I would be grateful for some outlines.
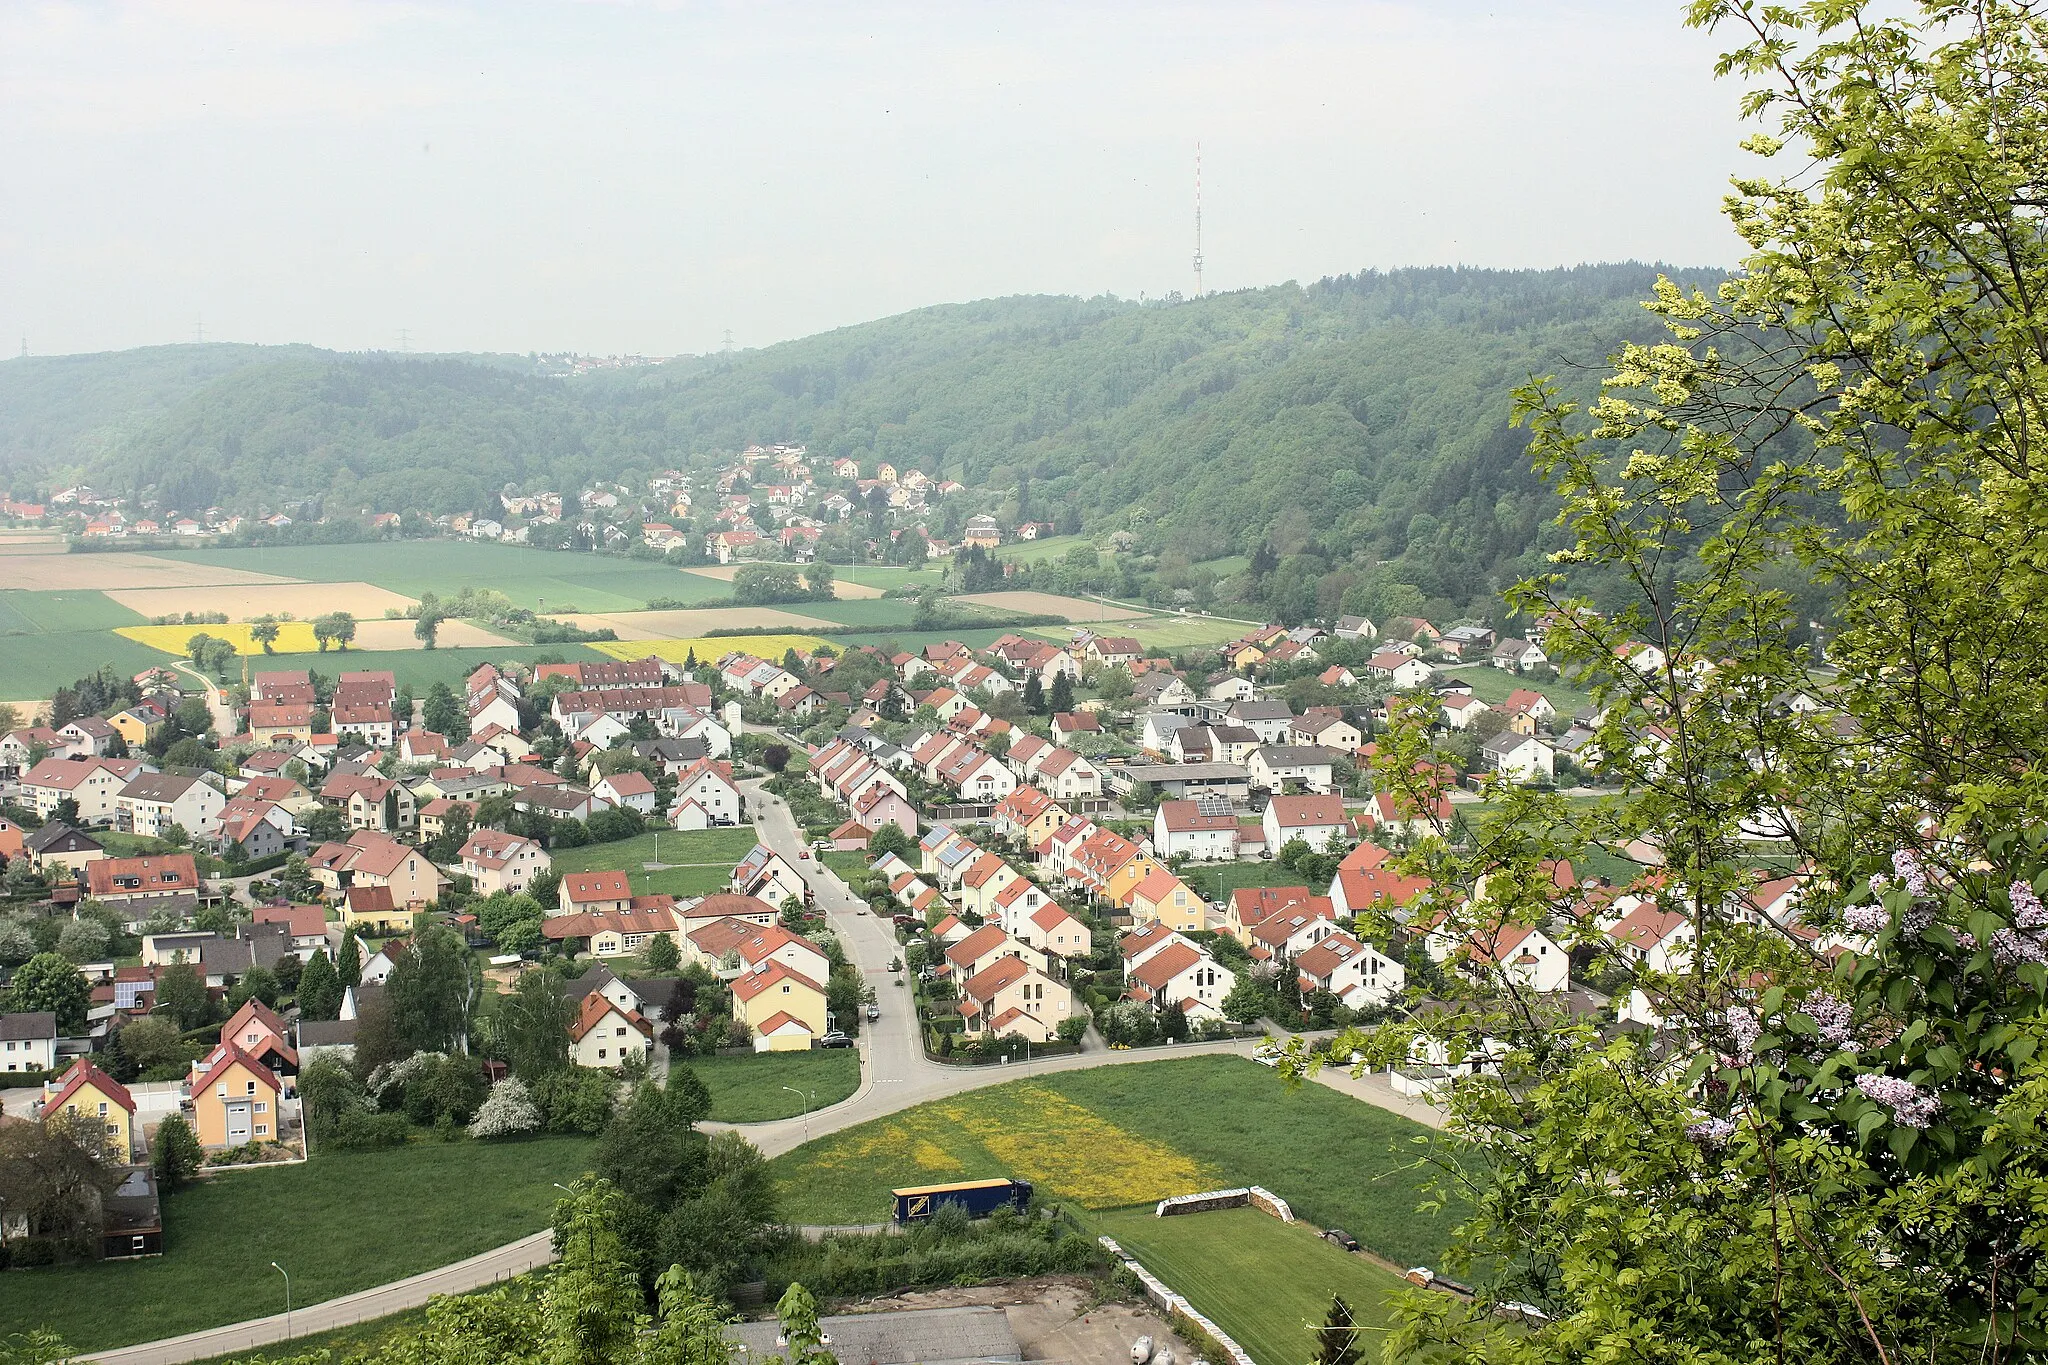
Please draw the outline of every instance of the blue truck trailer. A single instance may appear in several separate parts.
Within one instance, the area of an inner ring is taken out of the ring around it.
[[[1009,1207],[1021,1213],[1027,1208],[1033,1192],[1032,1183],[1005,1178],[989,1179],[893,1189],[896,1222],[906,1224],[928,1219],[941,1207],[953,1204],[962,1208],[973,1218],[983,1218],[1000,1208]]]

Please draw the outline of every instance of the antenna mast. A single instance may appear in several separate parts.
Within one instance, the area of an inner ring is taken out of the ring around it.
[[[1203,277],[1204,261],[1202,247],[1201,161],[1201,145],[1198,141],[1196,149],[1195,168],[1195,212],[1194,216],[1195,246],[1192,265],[1195,277],[1195,297],[1199,298],[1204,294]]]

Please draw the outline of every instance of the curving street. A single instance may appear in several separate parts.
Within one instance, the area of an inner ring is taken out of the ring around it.
[[[1250,1039],[1117,1051],[1096,1046],[1087,1051],[1011,1065],[953,1066],[927,1060],[919,1040],[909,986],[896,984],[887,964],[901,952],[891,927],[819,863],[799,856],[809,851],[785,804],[750,781],[741,784],[760,818],[755,826],[762,840],[801,869],[814,886],[816,902],[852,960],[875,989],[882,1017],[864,1024],[857,1044],[862,1062],[862,1085],[849,1099],[798,1118],[747,1125],[705,1124],[706,1129],[741,1131],[768,1156],[780,1155],[806,1142],[921,1103],[1033,1075],[1217,1053],[1249,1056],[1258,1042]],[[103,1352],[90,1358],[108,1365],[171,1365],[278,1344],[295,1336],[355,1324],[423,1305],[433,1296],[471,1291],[536,1269],[552,1260],[549,1233],[540,1232],[458,1263],[297,1310],[289,1326],[281,1314]],[[1319,1083],[1429,1126],[1441,1126],[1441,1115],[1431,1107],[1395,1094],[1383,1076],[1356,1077],[1328,1069],[1315,1077]]]

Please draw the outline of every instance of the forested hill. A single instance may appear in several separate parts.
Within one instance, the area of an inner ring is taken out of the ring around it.
[[[1092,530],[1129,529],[1198,560],[1271,544],[1284,557],[1304,549],[1326,560],[1406,559],[1422,574],[1486,575],[1529,548],[1549,510],[1506,423],[1509,388],[1533,372],[1585,373],[1623,337],[1655,334],[1641,307],[1659,268],[1627,263],[1538,272],[1419,268],[1156,303],[1029,296],[929,308],[740,355],[565,381],[526,374],[507,358],[349,357],[305,348],[175,347],[91,357],[0,361],[0,470],[16,488],[83,476],[108,491],[154,491],[166,504],[243,506],[325,494],[331,509],[483,509],[505,485],[562,487],[650,472],[759,441],[802,440],[815,452],[889,462],[960,480],[1011,517],[1078,518]],[[1665,272],[1707,283],[1717,271]]]

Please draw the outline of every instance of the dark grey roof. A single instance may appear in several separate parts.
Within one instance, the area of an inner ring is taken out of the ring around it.
[[[1309,766],[1332,763],[1339,755],[1335,750],[1319,746],[1267,745],[1255,751],[1270,766]]]
[[[582,976],[563,982],[562,989],[566,997],[579,1001],[613,981],[619,979],[606,965],[598,964],[587,970]]]
[[[1290,720],[1293,715],[1290,705],[1283,699],[1247,699],[1236,702],[1227,713],[1238,720]]]
[[[0,1041],[54,1040],[57,1036],[56,1015],[51,1012],[0,1013]]]
[[[1249,772],[1242,765],[1224,762],[1207,762],[1182,764],[1128,765],[1116,770],[1131,781],[1156,783],[1173,782],[1229,780],[1249,781]]]
[[[316,1046],[333,1046],[350,1045],[354,1044],[357,1028],[357,1020],[313,1021],[301,1020],[297,1027],[297,1042],[301,1049]]]
[[[962,1365],[966,1362],[1022,1360],[1022,1351],[1002,1309],[989,1307],[955,1307],[844,1315],[820,1318],[820,1329],[829,1339],[829,1350],[841,1360],[866,1362],[870,1365]],[[765,1360],[778,1354],[779,1324],[772,1319],[734,1324],[727,1329],[729,1339],[746,1346],[748,1359]]]
[[[36,854],[88,852],[102,849],[102,845],[87,835],[61,822],[51,821],[26,837],[24,843],[27,850]]]
[[[119,795],[126,798],[169,803],[178,800],[197,784],[197,778],[166,772],[138,772]]]
[[[1510,730],[1504,730],[1482,742],[1482,753],[1492,756],[1498,756],[1510,753],[1524,743],[1530,741],[1533,737],[1522,735]]]
[[[103,1235],[128,1234],[162,1230],[160,1207],[153,1171],[149,1165],[122,1167],[123,1178],[114,1191],[101,1199],[104,1216]]]
[[[200,944],[200,962],[206,974],[232,975],[247,972],[255,963],[254,945],[246,941],[216,938]]]

